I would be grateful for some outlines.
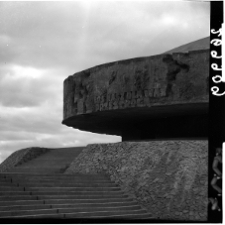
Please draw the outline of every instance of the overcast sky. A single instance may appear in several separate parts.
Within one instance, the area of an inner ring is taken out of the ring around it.
[[[63,80],[74,73],[102,63],[140,56],[148,56],[161,53],[183,44],[209,36],[210,16],[210,2],[182,1],[167,2],[141,1],[122,1],[88,2],[84,0],[72,2],[0,2],[0,162],[13,152],[20,149],[33,146],[48,147],[83,146],[91,143],[114,142],[122,141],[120,137],[95,134],[81,131],[67,127],[61,124],[63,117],[62,109],[63,105]]]

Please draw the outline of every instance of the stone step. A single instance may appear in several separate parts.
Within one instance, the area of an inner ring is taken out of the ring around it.
[[[16,183],[0,183],[0,188],[16,188],[20,186]]]
[[[47,178],[64,179],[69,179],[79,177],[83,178],[85,177],[91,179],[108,179],[108,180],[110,179],[103,174],[50,174],[46,173],[46,174],[33,173],[26,173],[10,172],[3,172],[5,173],[0,173],[0,177],[6,177],[13,178],[11,177],[27,178],[31,178],[38,179],[40,177],[42,179]]]
[[[77,152],[76,154],[69,152],[64,152],[62,155],[62,152],[60,153],[57,152],[57,153],[53,151],[50,151],[46,153],[44,154],[46,155],[42,154],[44,155],[39,155],[39,157],[37,157],[33,160],[38,161],[41,159],[42,160],[51,158],[56,159],[54,158],[59,159],[61,158],[63,160],[69,159],[72,155],[73,158],[75,156],[76,158]]]
[[[35,158],[32,160],[35,165],[38,166],[37,162],[40,162],[47,165],[50,164],[54,164],[54,162],[59,162],[64,163],[68,162],[69,163],[75,158],[74,156],[70,154],[70,155],[68,154],[67,156],[62,158],[62,156],[60,159],[60,156],[52,155],[47,155],[40,157]],[[22,167],[32,164],[32,162],[30,161],[28,161],[22,164],[17,166],[18,167]]]
[[[4,182],[14,180],[19,180],[34,181],[68,181],[73,180],[71,181],[82,180],[88,180],[105,181],[110,181],[110,179],[105,177],[100,176],[96,177],[98,176],[92,178],[88,176],[64,176],[66,177],[61,176],[57,176],[57,173],[56,176],[49,176],[46,174],[39,174],[39,176],[34,174],[27,174],[21,173],[21,175],[5,175],[0,178],[0,182]],[[32,175],[34,176],[29,176]]]
[[[118,187],[29,187],[17,186],[13,185],[15,186],[6,186],[0,187],[0,195],[2,191],[3,192],[7,192],[21,191],[34,192],[38,191],[42,192],[46,191],[44,192],[83,192],[87,191],[87,192],[91,191],[95,192],[97,191],[101,192],[99,191],[107,192],[105,191],[111,192],[116,191],[120,191],[122,190]]]
[[[61,170],[66,167],[64,166],[59,167],[56,168],[50,167],[45,168],[41,167],[43,168],[31,169],[30,168],[24,169],[16,169],[11,171],[16,171],[21,173],[22,174],[26,173],[27,174],[39,173],[40,174],[49,174],[47,173],[57,174],[61,173]]]
[[[37,167],[39,162],[44,162],[42,163],[48,165],[47,163],[53,164],[55,162],[67,163],[71,163],[72,160],[76,158],[72,155],[70,155],[68,154],[67,156],[62,158],[62,156],[60,159],[60,156],[52,155],[47,155],[40,157],[36,158],[32,160],[35,164]],[[31,161],[28,161],[23,164],[17,166],[21,166],[21,168],[24,164],[26,166],[31,164]]]
[[[0,197],[0,201],[8,201],[25,200],[38,200],[57,199],[65,199],[63,200],[69,199],[73,199],[90,200],[105,199],[105,198],[110,199],[115,199],[122,198],[120,199],[127,197],[126,195],[112,195],[105,193],[107,194],[103,194],[81,195],[77,194],[69,195],[71,194],[63,195],[62,194],[56,195],[26,195],[28,194],[20,195],[1,196]]]
[[[21,182],[19,183],[15,183],[11,184],[14,186],[31,187],[85,187],[83,186],[88,187],[117,187],[117,185],[113,183],[97,183],[99,182],[93,183],[61,183],[56,183],[58,184],[52,183],[43,183],[35,182],[29,183]]]
[[[89,218],[94,216],[97,217],[101,216],[105,216],[109,217],[113,215],[117,215],[132,214],[145,214],[146,212],[147,211],[141,209],[139,210],[128,210],[112,211],[106,211],[108,210],[93,212],[86,212],[70,213],[65,213],[65,218]]]
[[[48,209],[52,208],[51,205],[43,204],[43,201],[42,204],[28,205],[15,205],[13,204],[14,202],[13,203],[12,201],[12,205],[0,206],[0,212],[3,211],[24,210],[29,210],[44,209]],[[56,208],[58,207],[53,207]]]
[[[11,182],[12,178],[10,178],[0,177],[0,182]]]
[[[9,185],[11,186],[0,186],[0,192],[9,191],[23,191],[26,189],[23,187],[13,186]]]
[[[3,201],[8,201],[23,200],[36,200],[38,199],[37,196],[27,195],[14,195],[10,196],[0,196],[0,202]]]
[[[71,209],[76,209],[80,208],[89,209],[99,208],[118,207],[124,207],[122,206],[131,207],[137,207],[141,208],[134,202],[122,202],[102,203],[89,203],[69,204],[52,204],[54,205],[48,204],[44,204],[43,201],[39,202],[36,201],[36,202],[25,205],[22,204],[17,201],[15,202],[10,202],[13,204],[2,206],[0,206],[0,211],[22,210],[29,210],[44,209],[48,209],[52,208],[57,209],[62,209],[66,208]],[[19,205],[14,205],[14,204],[18,204]]]
[[[1,182],[0,180],[0,187],[5,185],[9,185],[13,182],[11,181],[2,180]]]
[[[5,185],[9,185],[13,182],[10,180],[1,180],[0,183],[0,187]]]
[[[28,199],[26,200],[21,200],[5,201],[0,201],[0,206],[6,206],[15,205],[19,206],[26,205],[42,205],[46,202],[43,200],[36,200],[38,199],[32,200]]]
[[[37,217],[42,218],[48,218],[50,214],[51,216],[49,217],[74,218],[108,218],[113,217],[134,218],[138,218],[142,219],[147,218],[151,218],[151,215],[146,213],[145,211],[140,209],[136,210],[123,209],[121,210],[116,209],[113,211],[106,209],[103,211],[83,212],[78,212],[66,213],[67,210],[63,210],[65,213],[58,213],[60,210],[54,209],[41,209],[39,210],[28,210],[12,211],[8,211],[0,212],[0,218],[16,218],[14,217],[23,218],[33,218]]]
[[[13,191],[16,188],[21,188],[21,190],[32,191],[50,191],[54,192],[65,191],[71,192],[69,191],[120,191],[122,190],[118,187],[88,187],[84,186],[82,187],[24,187],[26,188],[20,187],[12,187]],[[1,191],[1,186],[0,189]]]
[[[112,207],[86,207],[66,208],[57,208],[59,213],[80,213],[84,212],[86,213],[101,212],[105,211],[110,212],[117,211],[121,212],[121,211],[125,212],[126,211],[130,212],[132,210],[141,210],[141,207],[136,205],[137,206],[128,206]]]
[[[97,199],[46,199],[44,200],[45,204],[49,204],[53,205],[54,204],[88,204],[92,203],[90,204],[109,203],[122,203],[120,202],[127,203],[132,203],[134,202],[133,199],[129,198],[101,198]]]
[[[105,198],[112,199],[116,198],[114,199],[129,197],[125,195],[113,195],[107,194],[103,195],[105,194],[93,195],[78,195],[74,194],[72,195],[38,195],[38,199],[42,200],[53,199],[85,199],[83,200],[88,199],[88,200],[93,199],[98,199]],[[23,197],[27,197],[29,196],[25,196]],[[0,199],[2,198],[1,196]],[[13,195],[12,197],[14,197]]]
[[[7,178],[1,178],[0,181],[8,181],[10,182],[12,180],[20,180],[22,179],[28,181],[67,181],[77,181],[82,180],[91,182],[90,181],[90,179],[94,179],[90,177],[78,176],[73,176],[63,177],[55,176],[57,177],[50,176],[52,177],[42,176],[44,177],[38,176],[31,176],[33,177],[27,176],[14,176],[8,177],[7,175]],[[94,180],[97,181],[101,182],[104,181],[110,182],[110,179],[103,177],[95,177]]]
[[[57,214],[41,214],[27,215],[23,215],[9,216],[0,217],[3,219],[8,219],[6,218],[13,219],[17,219],[15,218],[22,219],[51,219],[58,218],[63,219],[65,217],[64,214],[59,214],[55,213]]]
[[[21,195],[30,195],[33,193],[30,191],[23,191],[25,190],[20,191],[16,191],[12,190],[14,191],[9,190],[8,191],[0,192],[0,197],[4,196],[8,196]]]
[[[96,220],[102,219],[104,222],[104,219],[107,219],[107,221],[110,219],[115,220],[115,221],[119,219],[120,222],[122,221],[120,219],[123,219],[123,221],[129,220],[128,221],[137,219],[140,220],[146,220],[146,222],[153,219],[151,215],[151,214],[146,213],[140,214],[136,214],[132,213],[132,214],[115,215],[105,216],[89,216],[81,219],[86,219],[84,220],[82,221],[88,221],[87,219],[91,219],[90,220],[88,220],[93,222]],[[66,219],[69,218],[65,215],[67,214],[39,214],[35,215],[29,215],[15,216],[3,217],[7,219],[7,218],[16,219],[14,218],[23,219],[23,218],[30,219],[54,219],[58,218],[62,219]],[[71,218],[71,217],[72,216],[68,217]],[[78,218],[79,220],[79,217]]]
[[[45,159],[43,158],[37,158],[30,161],[24,162],[21,164],[16,166],[16,168],[24,168],[31,167],[32,163],[34,164],[34,167],[39,167],[40,169],[40,163],[45,167],[50,167],[50,165],[52,165],[58,167],[63,165],[67,165],[71,163],[71,161],[75,159],[73,156],[68,156],[68,158],[61,159],[58,157],[50,157]]]
[[[93,208],[91,209],[98,207],[114,207],[131,206],[138,206],[136,202],[132,201],[128,202],[115,202],[99,203],[86,203],[70,204],[65,203],[63,204],[51,204],[51,207],[54,208]]]
[[[42,196],[47,195],[51,196],[53,195],[57,196],[58,195],[72,195],[76,196],[77,195],[81,196],[86,195],[84,196],[88,195],[105,196],[111,195],[112,196],[121,196],[125,193],[121,191],[95,191],[91,190],[87,191],[88,190],[82,191],[63,191],[59,190],[61,191],[27,191],[27,194]],[[4,194],[2,195],[6,195],[8,194]],[[13,191],[12,194],[14,194]],[[10,191],[9,193],[11,193]],[[19,191],[18,193],[20,193]],[[1,192],[0,194],[1,196]]]
[[[67,165],[71,163],[75,158],[76,157],[68,155],[67,157],[61,158],[57,156],[52,156],[52,157],[45,155],[45,156],[34,158],[36,159],[28,160],[16,166],[18,168],[22,168],[31,166],[32,164],[33,163],[35,167],[40,167],[40,162],[41,164],[41,165],[45,165],[45,167],[49,167],[47,166],[50,165],[60,166],[64,164]]]
[[[28,172],[29,170],[29,174],[32,170],[33,171],[35,172],[36,170],[40,171],[38,170],[51,169],[58,169],[64,167],[65,167],[66,164],[63,164],[59,162],[58,162],[54,164],[49,164],[49,163],[45,166],[42,162],[39,166],[29,165],[31,166],[26,166],[23,164],[20,166],[16,167],[11,170],[12,172],[15,171],[17,172],[26,171]],[[61,165],[58,164],[60,163]]]
[[[144,213],[140,214],[141,213],[135,214],[131,213],[133,214],[114,215],[106,216],[91,216],[86,218],[93,219],[108,219],[106,220],[111,219],[123,219],[123,221],[126,220],[136,220],[134,219],[143,220],[149,220],[153,219],[152,215],[148,213]],[[111,222],[113,222],[112,220]]]
[[[0,181],[0,183],[11,183],[9,182],[16,183],[28,183],[26,184],[33,183],[48,183],[61,184],[66,183],[70,184],[77,183],[113,183],[109,180],[105,180],[101,179],[100,180],[94,179],[96,180],[85,179],[87,178],[81,179],[83,178],[77,179],[64,180],[48,179],[36,179],[38,180],[30,179],[22,179],[24,180],[12,178],[12,181]]]
[[[16,210],[4,211],[0,211],[0,219],[1,217],[12,216],[29,215],[46,214],[57,214],[58,210],[56,209],[39,209],[35,210]]]
[[[107,199],[109,198],[105,198],[103,199],[57,199],[35,200],[29,200],[31,199],[26,200],[22,200],[0,201],[0,206],[8,206],[12,205],[18,206],[37,205],[72,205],[70,204],[75,205],[77,204],[82,206],[82,204],[85,205],[93,204],[93,207],[96,203],[97,205],[102,204],[130,204],[128,205],[138,204],[129,198],[122,198],[124,199],[119,198],[115,198]]]

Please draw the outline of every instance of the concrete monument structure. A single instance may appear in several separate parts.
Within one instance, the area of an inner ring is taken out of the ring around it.
[[[87,146],[83,151],[71,164],[66,173],[105,173],[127,193],[138,201],[140,205],[153,215],[154,219],[198,221],[207,221],[208,191],[208,174],[207,170],[208,158],[208,131],[209,73],[209,38],[205,38],[195,42],[182,46],[162,54],[146,57],[135,58],[108,63],[87,69],[68,77],[64,82],[64,113],[63,124],[82,130],[103,134],[117,135],[122,136],[122,142],[114,144],[97,144]]]
[[[147,57],[128,59],[96,66],[77,73],[67,78],[64,82],[64,117],[63,124],[86,131],[98,133],[122,136],[123,141],[128,140],[142,140],[162,138],[183,138],[188,137],[203,138],[207,138],[208,104],[208,95],[209,53],[208,49],[203,49],[189,52],[173,53],[169,53]]]

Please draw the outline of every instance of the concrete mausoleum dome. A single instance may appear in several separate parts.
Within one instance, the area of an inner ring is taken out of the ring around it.
[[[208,111],[209,93],[208,89],[209,69],[209,37],[179,47],[165,53],[153,56],[128,59],[99,65],[82,71],[68,77],[64,82],[64,118],[62,124],[82,130],[97,133],[123,136],[122,141],[133,140],[140,140],[185,138],[204,139],[208,137]]]

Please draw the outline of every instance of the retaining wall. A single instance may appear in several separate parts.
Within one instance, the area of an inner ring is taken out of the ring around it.
[[[50,150],[49,149],[36,147],[32,147],[30,148],[22,149],[14,152],[0,164],[0,172],[5,172],[9,171],[14,167],[18,166],[28,161],[33,159],[42,154],[43,154]]]
[[[207,202],[208,195],[207,191],[208,181],[207,175],[208,149],[208,141],[152,141],[150,142],[125,142],[113,144],[98,144],[88,145],[76,159],[71,164],[65,173],[69,174],[76,173],[105,173],[109,175],[111,180],[115,182],[127,193],[134,198],[145,208],[150,211],[155,218],[166,219],[205,221],[207,220]]]

